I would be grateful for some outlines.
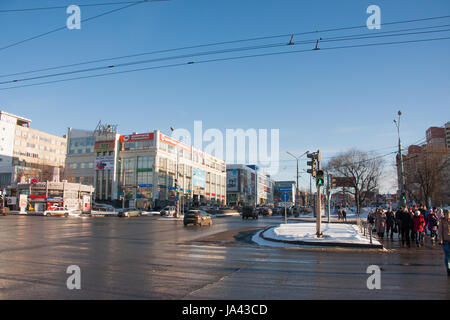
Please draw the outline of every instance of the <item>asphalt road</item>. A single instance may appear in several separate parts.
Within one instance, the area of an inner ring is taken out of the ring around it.
[[[391,250],[382,251],[318,249],[289,249],[260,247],[247,242],[254,230],[283,220],[266,219],[243,221],[238,217],[216,218],[212,227],[184,227],[182,221],[162,220],[156,217],[118,218],[75,218],[24,216],[0,216],[0,299],[254,299],[450,299],[450,282],[443,265],[443,254],[440,247],[432,247],[404,249],[399,248],[396,241],[387,245]],[[69,276],[65,271],[69,265],[78,265],[81,270],[81,290],[67,290],[66,281]],[[381,290],[369,290],[366,283],[369,276],[366,272],[369,265],[378,265],[381,269]]]

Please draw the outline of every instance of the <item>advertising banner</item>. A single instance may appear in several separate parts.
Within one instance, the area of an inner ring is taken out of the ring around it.
[[[231,170],[227,170],[227,174],[226,179],[227,177],[227,191],[233,192],[237,192],[238,190],[238,171],[237,169],[233,169]]]
[[[154,138],[154,133],[152,132],[150,133],[134,134],[128,135],[124,135],[120,136],[120,142],[142,141],[147,140],[153,140]]]
[[[97,156],[95,159],[95,163],[94,163],[96,170],[113,170],[114,168],[114,156]]]
[[[82,202],[83,202],[82,207],[82,211],[86,212],[90,210],[91,208],[91,197],[88,195],[83,195]]]
[[[7,206],[16,205],[17,198],[15,197],[6,197],[6,202]]]
[[[19,197],[19,201],[20,213],[26,213],[26,209],[28,200],[28,196],[24,194],[21,194]]]
[[[193,186],[196,187],[201,187],[206,188],[206,172],[202,170],[195,168],[193,168]]]

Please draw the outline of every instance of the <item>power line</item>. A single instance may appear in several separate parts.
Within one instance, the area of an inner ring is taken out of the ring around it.
[[[29,11],[53,10],[56,9],[66,9],[71,4],[67,4],[69,5],[61,6],[44,7],[30,8],[8,9],[0,10],[0,13],[24,12]],[[146,2],[155,1],[156,0],[141,0],[137,1],[131,1],[109,2],[104,3],[84,4],[79,4],[76,6],[83,7],[87,7],[104,6],[108,6],[124,4],[131,4],[129,3],[137,4]]]
[[[0,90],[5,90],[17,88],[27,87],[46,84],[62,82],[83,79],[99,77],[134,72],[156,69],[168,68],[173,67],[214,62],[235,60],[260,57],[299,53],[318,51],[313,49],[308,49],[306,50],[298,50],[275,52],[258,54],[239,56],[196,61],[192,61],[180,63],[165,65],[155,66],[143,68],[127,70],[115,72],[78,77],[63,79],[18,86],[0,88]],[[321,48],[320,51],[329,50],[334,50],[355,48],[364,47],[370,47],[388,45],[394,45],[410,43],[427,42],[434,41],[449,40],[450,37],[442,37],[440,38],[436,38],[412,40],[392,42],[374,43],[354,45],[335,47]]]
[[[136,57],[146,55],[165,53],[173,51],[178,51],[197,48],[230,44],[242,42],[258,41],[291,36],[294,35],[300,35],[313,34],[345,30],[361,28],[367,26],[358,26],[334,28],[314,31],[290,33],[289,34],[266,36],[250,38],[219,42],[182,47],[159,50],[115,57],[93,60],[71,64],[34,70],[3,75],[0,75],[0,77],[5,77],[43,71],[48,71],[63,68],[106,61],[113,60]],[[384,25],[390,25],[407,23],[431,20],[450,18],[450,16],[439,16],[437,17],[431,17],[418,19],[389,22],[382,24]],[[406,31],[428,29],[433,28],[446,27],[450,25],[446,24],[447,25],[442,25],[427,27],[423,27],[391,31],[381,32],[377,32],[377,34],[400,32]],[[168,1],[166,0],[151,0],[154,1]],[[344,37],[352,37],[353,35]],[[342,37],[336,37],[337,38],[344,38]],[[0,48],[1,51],[4,48]]]
[[[46,78],[54,77],[79,73],[104,70],[113,68],[117,69],[117,68],[148,63],[171,60],[201,56],[205,56],[218,54],[261,49],[280,47],[284,47],[288,45],[296,45],[311,44],[317,41],[314,39],[289,44],[283,43],[268,44],[256,46],[232,48],[219,50],[194,53],[182,55],[165,57],[153,59],[122,63],[120,64],[95,67],[86,69],[77,70],[37,76],[0,82],[0,84],[14,83],[34,80]],[[367,39],[388,37],[395,36],[415,35],[420,34],[442,32],[450,31],[450,29],[446,29],[442,30],[426,31],[418,32],[404,33],[364,36],[363,37],[356,35],[332,38],[325,38],[321,40],[322,42],[345,41]]]
[[[32,37],[21,40],[10,44],[3,47],[0,47],[0,51],[10,48],[29,41],[57,32],[63,30],[67,28],[67,26],[63,26],[37,35]],[[158,1],[170,1],[168,0],[149,0],[147,1],[143,1],[132,3],[128,5],[119,8],[104,12],[98,15],[89,18],[83,19],[82,18],[81,22],[87,22],[118,11],[123,10],[128,8],[142,3]]]

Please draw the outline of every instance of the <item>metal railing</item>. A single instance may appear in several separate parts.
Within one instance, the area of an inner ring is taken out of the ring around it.
[[[363,235],[365,237],[370,239],[370,243],[372,244],[372,235],[373,225],[369,223],[366,221],[360,221],[362,220],[358,218],[357,221],[357,225],[360,231]]]

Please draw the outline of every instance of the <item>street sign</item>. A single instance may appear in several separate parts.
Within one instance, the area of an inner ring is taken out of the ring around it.
[[[174,200],[175,199],[175,195],[173,194],[171,194],[170,197],[171,200]]]
[[[281,202],[277,204],[280,206],[283,207],[291,207],[293,205],[292,202]]]
[[[288,202],[289,200],[289,194],[287,193],[282,193],[281,196],[281,200],[284,202]]]

